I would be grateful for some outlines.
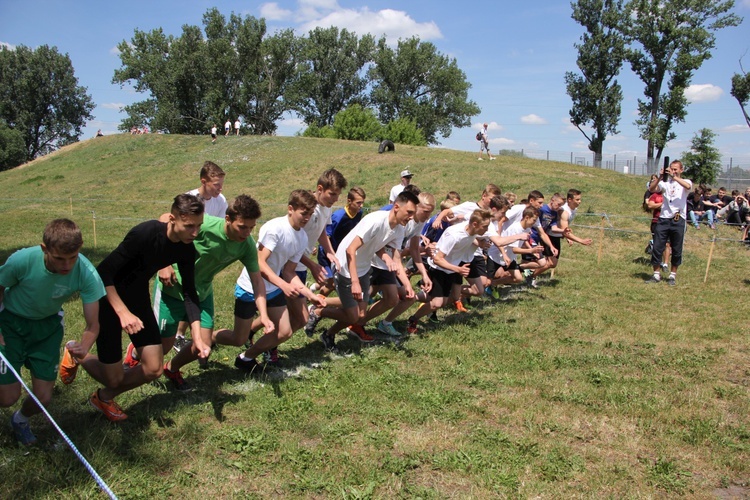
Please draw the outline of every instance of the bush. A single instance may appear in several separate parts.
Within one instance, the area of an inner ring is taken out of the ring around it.
[[[336,134],[333,128],[329,126],[320,127],[315,124],[312,124],[303,131],[301,135],[302,137],[325,138],[332,139],[336,138]]]
[[[382,136],[383,128],[373,110],[368,108],[364,108],[358,104],[354,104],[336,114],[334,121],[333,128],[336,138],[348,140],[371,141],[377,140]]]
[[[17,166],[23,163],[26,157],[26,147],[22,133],[7,126],[5,122],[0,119],[0,171],[9,169]]]
[[[416,121],[411,119],[401,118],[390,122],[385,126],[384,139],[390,140],[395,143],[419,146],[427,146],[427,141],[422,130],[418,128]]]

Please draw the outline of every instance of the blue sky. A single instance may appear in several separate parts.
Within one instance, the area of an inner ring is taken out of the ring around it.
[[[587,152],[584,136],[568,123],[569,98],[566,93],[563,78],[565,71],[575,71],[576,44],[583,29],[570,18],[570,6],[567,0],[536,0],[529,2],[474,1],[466,4],[441,0],[403,0],[397,3],[378,0],[282,0],[277,2],[134,0],[111,2],[32,0],[18,1],[0,0],[0,44],[12,47],[22,44],[33,48],[46,43],[70,55],[79,83],[87,88],[95,103],[94,120],[87,125],[82,138],[92,137],[99,128],[106,134],[117,132],[121,106],[144,99],[142,95],[110,83],[115,69],[121,66],[115,45],[132,37],[135,28],[147,31],[160,27],[178,37],[184,24],[200,25],[203,13],[215,5],[225,16],[232,12],[266,18],[270,31],[292,27],[301,35],[314,27],[335,25],[363,34],[386,35],[391,41],[416,35],[435,44],[440,52],[455,58],[472,85],[470,96],[483,112],[472,119],[473,130],[457,129],[440,143],[447,148],[469,151],[478,148],[473,134],[483,121],[490,124],[491,149],[541,150]],[[738,60],[746,53],[743,66],[750,71],[750,0],[736,0],[734,12],[746,19],[740,26],[719,31],[713,56],[695,73],[688,96],[691,101],[686,122],[673,128],[679,137],[668,144],[665,154],[674,157],[688,148],[692,137],[700,128],[709,128],[718,134],[716,143],[724,155],[744,157],[750,162],[750,128],[746,125],[736,101],[730,94],[732,74],[740,71]],[[645,145],[633,123],[643,87],[626,64],[619,78],[624,94],[619,134],[605,140],[604,154],[645,157]],[[292,135],[304,126],[295,116],[287,116],[279,125],[278,135]]]

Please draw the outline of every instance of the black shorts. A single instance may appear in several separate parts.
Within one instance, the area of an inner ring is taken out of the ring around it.
[[[241,319],[249,319],[255,316],[258,311],[257,306],[255,301],[250,302],[236,298],[234,308],[234,314]],[[280,307],[285,307],[287,304],[286,297],[283,292],[278,294],[267,300],[267,308]]]
[[[373,266],[371,267],[370,282],[370,286],[389,285],[398,285],[399,283],[395,272],[382,269]]]
[[[470,271],[467,277],[468,279],[487,276],[487,270],[486,259],[483,255],[479,256],[475,255],[470,264]]]
[[[490,258],[487,262],[488,276],[489,278],[494,279],[497,271],[501,268],[509,272],[520,268],[516,260],[512,260],[508,266],[501,265]]]
[[[548,235],[553,247],[557,249],[558,253],[557,257],[559,257],[561,252],[561,237],[551,236],[553,235]],[[543,255],[546,257],[553,257],[552,249],[543,242],[544,250]]]
[[[462,281],[462,276],[457,273],[448,273],[428,265],[428,274],[432,282],[432,287],[429,293],[430,297],[450,297],[452,287],[457,284],[460,285]]]
[[[161,345],[161,336],[151,302],[148,284],[146,286],[125,290],[117,290],[120,297],[131,313],[139,318],[143,324],[143,329],[134,335],[129,335],[130,340],[136,348],[152,345]],[[96,341],[97,351],[99,360],[105,364],[113,364],[122,360],[122,327],[119,317],[112,308],[106,296],[99,300],[99,318],[100,332]]]

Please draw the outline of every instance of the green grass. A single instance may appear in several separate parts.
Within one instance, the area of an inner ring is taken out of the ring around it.
[[[743,296],[748,295],[747,251],[736,243],[737,231],[720,226],[707,283],[703,282],[710,246],[709,231],[689,231],[677,288],[643,285],[650,272],[643,258],[648,222],[638,208],[646,179],[567,164],[504,157],[480,164],[473,153],[399,146],[395,154],[377,155],[376,144],[295,138],[233,137],[212,147],[205,137],[122,135],[89,140],[20,169],[0,173],[6,195],[0,204],[5,226],[0,235],[1,258],[18,248],[38,243],[46,221],[72,213],[84,230],[85,253],[96,263],[113,248],[132,225],[166,211],[173,195],[197,186],[197,169],[209,158],[227,170],[226,196],[248,193],[260,200],[265,219],[281,214],[290,190],[313,186],[319,172],[334,166],[368,193],[368,206],[380,206],[404,167],[415,172],[414,183],[438,196],[457,189],[465,200],[475,199],[488,181],[523,197],[532,188],[548,194],[576,187],[585,193],[575,232],[596,239],[591,247],[565,247],[559,270],[537,290],[506,290],[501,301],[475,300],[470,314],[439,313],[443,322],[402,343],[365,347],[342,337],[345,356],[324,355],[320,344],[299,333],[281,348],[283,365],[258,378],[246,378],[231,366],[238,349],[221,347],[214,354],[210,371],[188,366],[185,376],[198,390],[183,396],[161,384],[144,386],[118,398],[131,418],[120,424],[110,424],[88,407],[85,400],[97,384],[83,372],[71,387],[58,384],[50,412],[120,498],[188,497],[400,498],[593,497],[717,496],[729,490],[747,495],[750,478],[750,347]],[[32,424],[41,444],[29,450],[16,446],[7,430],[0,433],[0,498],[97,497],[95,483],[49,425],[37,416]],[[232,286],[241,268],[234,264],[215,280],[218,326],[232,325]],[[76,337],[83,327],[79,303],[71,302],[66,309],[67,336]],[[599,256],[601,213],[609,215]],[[92,210],[96,214],[97,246],[93,245]]]

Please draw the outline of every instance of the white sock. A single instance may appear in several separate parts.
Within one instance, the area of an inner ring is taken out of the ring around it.
[[[655,279],[659,280],[660,278],[660,272],[658,271],[654,271],[653,275]]]
[[[13,421],[16,423],[28,423],[29,419],[29,418],[22,414],[21,410],[17,410],[13,415]]]
[[[671,279],[672,278],[676,278],[676,272],[670,272],[669,278]]]
[[[244,352],[240,354],[240,359],[244,361],[250,361],[254,358],[247,357]]]
[[[393,323],[385,320],[382,320],[382,323],[387,326],[392,324]]]

